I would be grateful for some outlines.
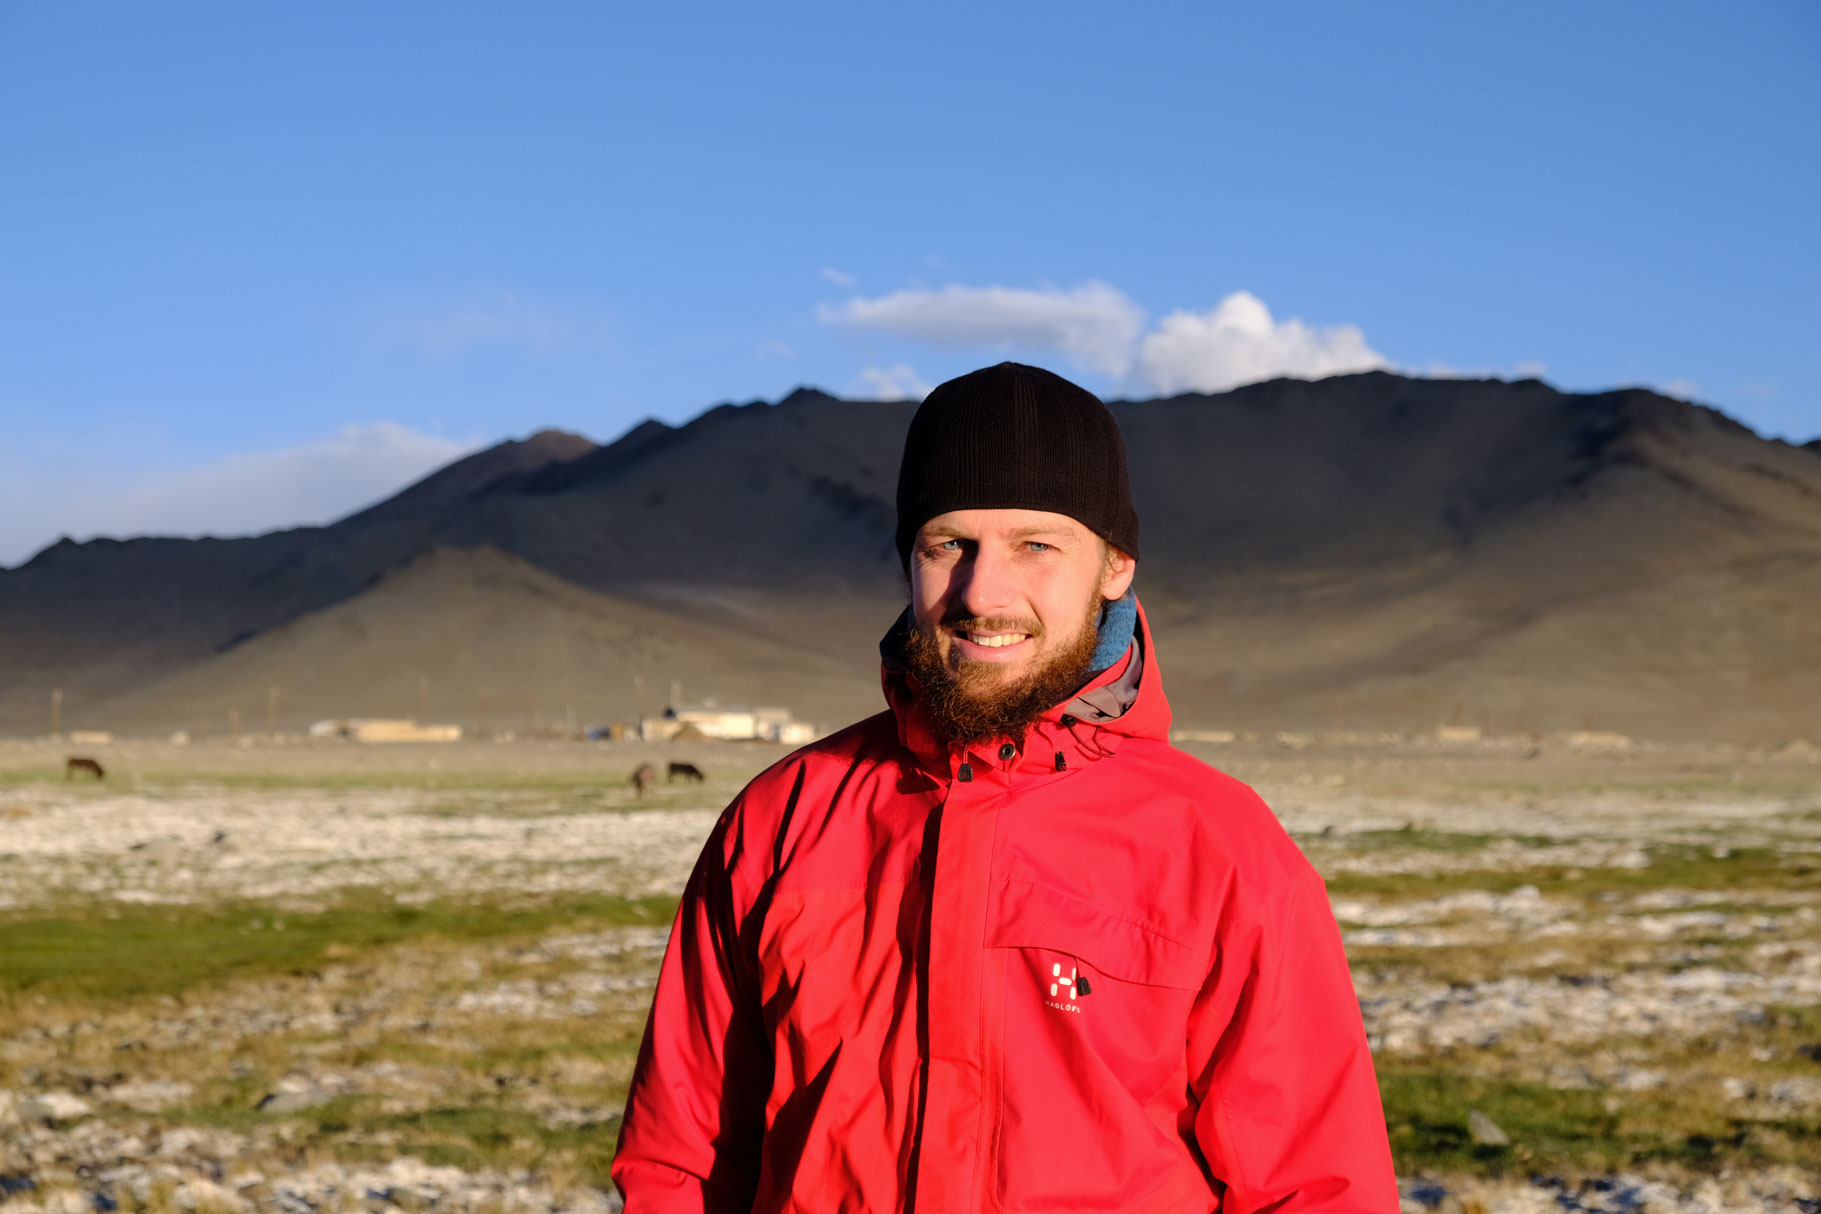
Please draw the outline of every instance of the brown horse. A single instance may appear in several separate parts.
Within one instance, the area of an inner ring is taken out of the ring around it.
[[[105,770],[99,761],[91,757],[71,756],[66,759],[66,781],[72,779],[77,772],[85,772],[92,773],[97,780],[105,780]]]
[[[634,771],[631,776],[631,781],[637,798],[642,799],[648,794],[655,785],[658,777],[657,769],[651,763],[642,763]]]

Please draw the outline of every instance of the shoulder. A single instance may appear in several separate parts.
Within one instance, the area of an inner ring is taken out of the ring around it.
[[[1215,852],[1229,866],[1238,884],[1262,889],[1321,880],[1260,793],[1244,782],[1159,739],[1134,739],[1122,747],[1115,760],[1123,760],[1130,778],[1187,805],[1200,848]]]
[[[750,801],[761,804],[789,796],[807,782],[824,780],[861,766],[890,761],[901,748],[898,742],[895,718],[889,711],[883,711],[791,752],[753,778],[735,802]]]
[[[731,860],[735,851],[775,858],[781,850],[780,839],[787,834],[802,831],[807,819],[823,817],[838,804],[855,798],[860,788],[895,785],[905,751],[898,739],[895,716],[884,711],[791,752],[751,779],[725,810],[718,828],[726,837]]]

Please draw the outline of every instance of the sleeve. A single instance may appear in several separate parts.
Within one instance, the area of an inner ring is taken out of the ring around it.
[[[733,880],[739,804],[735,803],[714,830],[686,887],[670,937],[632,1081],[611,1173],[631,1214],[749,1214],[756,1190],[771,1063],[760,1019],[756,972],[742,950]]]
[[[1214,1178],[1226,1187],[1222,1214],[1252,1214],[1259,1211],[1395,1214],[1399,1201],[1379,1090],[1340,936],[1320,876],[1304,862],[1265,891],[1229,891],[1213,968],[1191,1015],[1188,1045],[1197,1142]]]

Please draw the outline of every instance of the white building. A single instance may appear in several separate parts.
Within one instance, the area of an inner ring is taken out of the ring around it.
[[[640,722],[639,737],[646,741],[668,741],[687,729],[707,740],[761,740],[801,746],[817,737],[813,724],[796,720],[789,709],[781,707],[762,707],[749,710],[720,708],[710,701],[698,707],[670,707],[661,718],[646,718]]]

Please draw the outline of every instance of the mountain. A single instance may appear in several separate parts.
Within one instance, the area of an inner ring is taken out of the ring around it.
[[[389,499],[349,517],[346,522],[370,525],[378,521],[415,512],[454,507],[507,479],[543,469],[560,467],[600,450],[597,443],[579,435],[549,428],[522,440],[510,440],[456,461],[427,476]]]
[[[1280,379],[1217,395],[1112,402],[1127,442],[1142,527],[1140,577],[1179,721],[1247,726],[1419,725],[1467,712],[1501,729],[1608,728],[1666,737],[1814,734],[1821,695],[1821,594],[1821,450],[1762,439],[1718,412],[1637,389],[1578,396],[1532,381],[1418,380],[1377,372],[1309,382]],[[241,539],[60,542],[0,579],[0,730],[40,730],[50,687],[65,688],[66,721],[146,728],[177,724],[302,671],[332,668],[330,635],[361,656],[342,713],[377,712],[386,678],[417,684],[429,657],[327,624],[339,610],[416,618],[447,652],[496,652],[516,630],[583,637],[601,619],[677,646],[640,671],[666,688],[685,651],[704,655],[687,678],[691,694],[712,694],[717,678],[755,696],[754,671],[773,671],[762,687],[851,713],[877,702],[874,642],[903,601],[902,577],[891,540],[897,458],[913,404],[850,402],[802,388],[778,404],[719,405],[679,428],[650,420],[606,446],[553,430],[475,454],[336,524]],[[469,610],[480,565],[527,593],[534,575],[583,595],[557,616]],[[474,668],[502,700],[538,696],[556,675],[506,661]],[[629,687],[629,653],[601,642],[582,665],[594,686]],[[479,565],[453,575],[454,553],[472,550]]]
[[[749,705],[787,704],[807,719],[829,721],[872,711],[877,688],[857,687],[849,665],[775,645],[756,646],[739,630],[574,586],[491,546],[434,547],[384,575],[368,591],[299,617],[109,702],[108,720],[146,727],[176,723],[201,734],[224,730],[223,704],[239,708],[249,727],[263,723],[266,688],[278,688],[285,718],[296,723],[350,714],[350,704],[366,715],[454,719],[493,729],[630,721],[663,707],[673,682],[692,698],[715,692],[722,702]]]

